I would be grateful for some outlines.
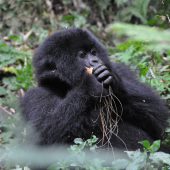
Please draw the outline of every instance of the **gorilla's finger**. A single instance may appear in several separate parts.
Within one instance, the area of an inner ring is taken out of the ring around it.
[[[93,74],[97,76],[98,75],[105,70],[107,70],[107,67],[103,65],[99,65],[101,66],[97,67],[97,69],[95,68],[93,72]]]
[[[95,70],[102,66],[106,66],[101,63],[99,63],[94,66],[93,67]]]
[[[107,70],[104,71],[100,74],[97,76],[97,78],[100,82],[101,81],[108,77],[109,75],[110,77],[110,72]]]
[[[102,83],[105,85],[109,85],[113,79],[112,76],[110,76]]]

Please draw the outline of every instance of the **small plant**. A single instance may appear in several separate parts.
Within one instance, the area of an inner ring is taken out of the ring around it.
[[[147,140],[143,140],[145,141],[138,142],[143,146],[144,152],[153,153],[157,152],[160,148],[161,141],[159,140],[154,141],[152,144]]]
[[[76,138],[74,141],[75,145],[73,145],[70,147],[70,151],[72,151],[76,153],[82,152],[83,150],[88,148],[90,151],[93,151],[97,148],[96,143],[98,139],[94,134],[91,138],[85,141],[84,141],[80,138]]]

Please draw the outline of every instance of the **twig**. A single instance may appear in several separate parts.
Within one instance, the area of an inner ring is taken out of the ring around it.
[[[168,14],[166,14],[166,18],[167,17],[169,24],[170,22],[170,18]]]
[[[9,115],[12,116],[12,113],[10,112],[6,109],[0,105],[0,109],[2,110]]]

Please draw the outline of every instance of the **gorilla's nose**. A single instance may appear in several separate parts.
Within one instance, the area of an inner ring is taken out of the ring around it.
[[[91,57],[89,62],[91,66],[95,66],[99,64],[100,63],[98,58],[93,56],[94,57]]]

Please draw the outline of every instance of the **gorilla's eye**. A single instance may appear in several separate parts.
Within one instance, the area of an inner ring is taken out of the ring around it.
[[[96,56],[96,52],[97,53],[95,49],[91,49],[90,53],[94,56]]]
[[[78,53],[78,57],[82,58],[86,57],[84,56],[86,55],[84,51],[79,51]]]

